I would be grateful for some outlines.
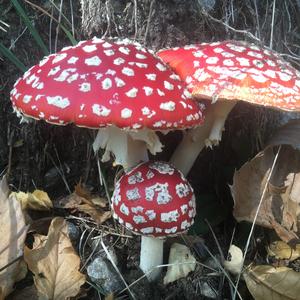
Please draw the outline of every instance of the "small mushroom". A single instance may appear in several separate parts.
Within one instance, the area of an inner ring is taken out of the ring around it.
[[[127,168],[147,159],[147,148],[152,154],[161,151],[162,146],[155,131],[162,131],[174,128],[188,128],[202,124],[202,107],[191,99],[191,95],[183,87],[184,83],[157,57],[148,50],[139,44],[126,39],[120,40],[106,40],[94,38],[90,40],[84,41],[73,47],[67,47],[55,54],[47,56],[38,64],[29,69],[15,84],[11,94],[11,99],[14,109],[23,116],[44,120],[52,124],[61,125],[73,123],[80,127],[99,129],[97,137],[94,143],[94,149],[98,151],[99,147],[106,150],[101,160],[106,161],[110,159],[110,153],[114,154],[116,162]]]
[[[121,177],[117,183],[112,197],[113,213],[114,218],[121,224],[134,233],[142,235],[140,261],[140,267],[147,275],[148,279],[152,281],[158,278],[161,271],[160,268],[152,269],[162,264],[163,260],[163,248],[164,238],[177,235],[186,231],[193,224],[196,211],[195,206],[195,197],[192,188],[181,172],[177,170],[169,163],[157,161],[150,161],[142,163]],[[147,274],[150,270],[154,270],[151,273]]]
[[[239,41],[225,41],[221,42],[206,43],[158,51],[158,56],[171,66],[174,71],[186,82],[189,91],[198,99],[205,99],[210,100],[211,104],[208,108],[206,114],[206,120],[203,126],[190,130],[184,137],[181,143],[174,153],[171,162],[186,175],[189,171],[198,155],[205,145],[211,146],[219,144],[226,119],[236,102],[240,100],[255,104],[288,111],[300,111],[300,73],[275,52],[253,44]]]

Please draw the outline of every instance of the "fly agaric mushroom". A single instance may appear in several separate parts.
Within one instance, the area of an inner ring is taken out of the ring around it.
[[[140,262],[140,268],[146,273],[155,267],[161,265],[163,261],[163,248],[164,238],[168,236],[174,236],[184,232],[193,224],[196,211],[195,204],[195,197],[192,188],[181,172],[168,163],[157,161],[150,161],[142,163],[123,175],[117,183],[112,197],[113,215],[119,222],[134,233],[142,235]],[[146,276],[151,280],[155,280],[160,275],[160,270],[158,267]]]
[[[211,146],[219,143],[227,116],[238,100],[288,111],[300,111],[300,73],[273,51],[244,42],[238,41],[224,41],[207,44],[207,43],[163,50],[158,52],[158,56],[165,62],[185,81],[190,92],[198,99],[211,99],[211,105],[206,112],[206,120],[203,126],[190,130],[184,137],[181,143],[174,153],[170,161],[186,175],[189,171],[198,155],[205,145]]]
[[[102,160],[107,161],[110,157],[110,152],[115,153],[116,163],[128,167],[134,165],[142,160],[147,160],[147,147],[153,155],[160,150],[162,146],[154,130],[168,130],[172,128],[183,128],[192,127],[202,123],[202,115],[201,106],[191,100],[190,95],[183,87],[184,83],[158,58],[139,44],[126,40],[106,40],[95,38],[91,40],[81,42],[76,46],[63,48],[60,52],[50,55],[27,71],[15,84],[11,94],[11,99],[15,110],[24,116],[36,119],[43,119],[47,122],[59,125],[73,123],[78,126],[99,129],[97,137],[94,143],[94,149],[106,148]]]

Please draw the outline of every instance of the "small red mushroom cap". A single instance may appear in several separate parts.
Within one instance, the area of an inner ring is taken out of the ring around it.
[[[221,42],[206,43],[170,49],[162,50],[157,54],[164,62],[168,63],[175,72],[187,83],[189,91],[196,97],[217,100],[241,100],[252,103],[281,109],[289,111],[300,110],[300,72],[298,71],[285,61],[275,52],[249,43],[238,41],[225,41]]]
[[[63,48],[60,52],[50,55],[27,71],[15,84],[11,94],[11,99],[15,109],[25,115],[37,119],[43,119],[50,123],[61,124],[74,123],[79,126],[93,128],[98,128],[113,125],[123,129],[139,129],[143,128],[156,129],[186,128],[202,124],[202,107],[191,99],[189,92],[183,88],[184,84],[161,60],[141,45],[127,40],[106,40],[95,38],[91,40],[81,42],[76,46]]]
[[[196,211],[195,206],[195,197],[192,188],[181,172],[168,163],[159,161],[150,161],[139,165],[121,177],[117,183],[112,197],[112,201],[114,213],[113,216],[128,229],[137,234],[159,237],[164,237],[181,233],[186,231],[193,224]]]

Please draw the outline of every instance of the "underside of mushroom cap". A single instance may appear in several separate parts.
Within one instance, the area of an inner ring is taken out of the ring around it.
[[[193,127],[202,123],[202,107],[193,101],[187,91],[183,87],[184,83],[154,55],[150,51],[138,44],[127,40],[106,40],[95,38],[91,40],[83,41],[73,47],[67,47],[58,52],[47,57],[27,71],[15,84],[11,94],[11,99],[15,109],[25,115],[37,119],[43,119],[48,122],[59,125],[73,123],[79,126],[91,128],[99,128],[114,125],[119,128],[136,130],[146,128],[157,130],[164,129]]]
[[[275,52],[265,48],[252,44],[240,41],[222,41],[224,42],[205,43],[170,49],[162,50],[157,54],[167,63],[168,63],[177,74],[187,83],[189,91],[196,97],[201,99],[209,99],[214,102],[220,99],[225,100],[240,100],[255,104],[266,106],[289,111],[300,111],[300,72],[298,71],[285,61]]]

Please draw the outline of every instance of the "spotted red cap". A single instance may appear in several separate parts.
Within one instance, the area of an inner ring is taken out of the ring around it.
[[[50,55],[27,71],[15,84],[11,94],[11,99],[15,109],[25,115],[38,119],[43,119],[50,123],[59,124],[74,123],[79,126],[94,128],[105,127],[109,125],[114,125],[120,128],[133,129],[145,128],[156,129],[183,128],[202,124],[202,108],[190,98],[190,94],[183,87],[184,83],[158,58],[139,44],[124,40],[106,40],[95,38],[94,39],[80,42],[77,46],[64,48],[60,52]]]
[[[256,104],[278,108],[289,111],[300,110],[300,72],[287,63],[276,53],[267,49],[259,47],[253,44],[239,41],[222,41],[208,44],[206,43],[159,51],[158,56],[160,57],[173,68],[178,75],[188,84],[189,91],[195,96],[201,98],[229,100],[241,100]]]
[[[122,176],[116,185],[112,198],[114,217],[128,229],[138,234],[162,237],[170,235],[175,235],[184,232],[193,224],[196,211],[195,208],[195,197],[192,188],[188,182],[183,176],[182,173],[166,162],[155,161],[143,163],[139,165],[129,172]]]

